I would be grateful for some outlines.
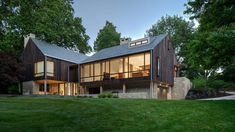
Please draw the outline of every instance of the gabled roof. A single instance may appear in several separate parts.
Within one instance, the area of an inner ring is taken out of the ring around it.
[[[129,44],[124,44],[108,48],[106,48],[96,53],[90,57],[81,62],[82,63],[86,63],[95,61],[102,60],[115,57],[122,56],[130,54],[132,54],[147,51],[154,49],[154,47],[160,43],[167,35],[166,34],[162,34],[162,35],[155,36],[150,38],[150,43],[145,45],[134,47],[129,47]]]
[[[54,44],[50,44],[44,41],[39,40],[34,38],[31,38],[31,39],[43,54],[46,56],[58,59],[63,60],[70,62],[79,64],[82,61],[87,58],[87,56],[83,54],[75,52],[71,50],[66,49],[58,46]]]

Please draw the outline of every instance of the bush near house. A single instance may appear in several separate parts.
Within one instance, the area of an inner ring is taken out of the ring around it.
[[[114,95],[111,93],[101,93],[103,94],[99,94],[98,97],[99,98],[118,98],[118,95]]]
[[[233,89],[235,88],[235,84],[231,82],[226,82],[223,80],[208,78],[210,79],[206,79],[203,77],[197,77],[199,78],[195,78],[192,82],[193,82],[193,87],[188,93],[186,97],[186,99],[195,99],[206,98],[217,97],[224,96],[229,95],[225,93],[225,91],[229,89]],[[222,90],[224,91],[223,93],[219,92]]]

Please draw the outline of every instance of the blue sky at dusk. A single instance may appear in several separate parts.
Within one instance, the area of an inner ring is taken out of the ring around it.
[[[74,0],[74,5],[73,5],[75,12],[75,16],[81,17],[83,21],[83,25],[86,29],[86,33],[90,36],[89,44],[93,47],[94,40],[96,39],[98,31],[105,25],[106,20],[110,21],[117,27],[116,30],[121,33],[121,37],[130,37],[134,39],[142,38],[148,29],[155,23],[163,16],[167,15],[177,15],[182,16],[186,19],[188,19],[188,16],[184,15],[183,12],[185,8],[184,4],[188,1],[186,0]]]

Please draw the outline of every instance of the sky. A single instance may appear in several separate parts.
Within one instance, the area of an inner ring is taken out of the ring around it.
[[[117,32],[121,32],[121,37],[130,37],[134,40],[139,38],[143,38],[146,33],[146,30],[150,28],[154,24],[163,16],[170,15],[178,15],[188,19],[188,16],[184,15],[183,12],[185,8],[184,4],[188,1],[186,0],[74,0],[73,8],[75,12],[75,16],[82,18],[82,25],[86,28],[86,32],[90,37],[89,43],[92,47],[95,40],[100,29],[102,29],[105,24],[106,20],[111,21],[116,27]]]

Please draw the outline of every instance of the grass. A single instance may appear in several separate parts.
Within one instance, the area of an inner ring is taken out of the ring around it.
[[[178,132],[187,131],[212,131],[210,132],[219,131],[217,132],[226,131],[235,131],[235,101],[170,101],[152,100],[130,99],[94,99],[84,98],[80,99],[76,98],[53,98],[31,97],[0,97],[0,132],[16,132],[20,131],[24,132],[31,131],[89,131],[125,131],[129,132],[134,131],[180,131]]]

